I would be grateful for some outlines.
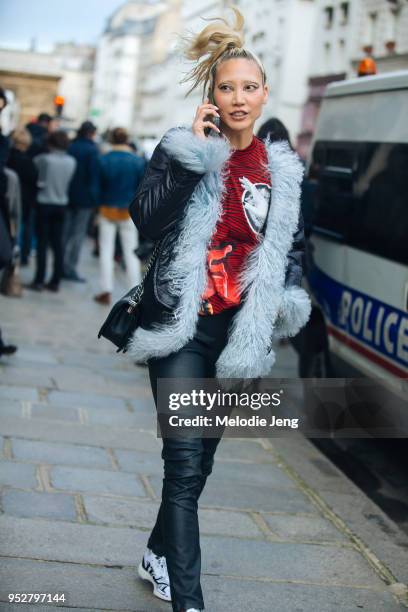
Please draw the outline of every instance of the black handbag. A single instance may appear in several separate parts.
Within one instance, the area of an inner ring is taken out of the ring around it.
[[[160,247],[161,240],[155,246],[146,268],[144,275],[140,283],[123,296],[112,308],[107,318],[103,324],[98,334],[98,339],[102,336],[112,342],[117,347],[117,352],[121,351],[126,352],[128,343],[133,333],[139,325],[141,312],[140,311],[140,303],[143,295],[144,283],[148,274],[151,269],[156,258]]]

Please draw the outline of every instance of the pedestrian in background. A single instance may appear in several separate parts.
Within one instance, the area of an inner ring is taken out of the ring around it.
[[[44,287],[53,291],[58,291],[63,269],[63,255],[62,236],[64,220],[64,215],[68,202],[68,192],[70,183],[76,169],[76,160],[66,152],[70,142],[64,131],[55,131],[49,135],[48,141],[49,153],[42,154],[33,158],[39,172],[38,179],[37,211],[36,218],[37,250],[36,273],[34,281],[27,287],[34,290],[41,291]],[[45,285],[47,249],[50,244],[54,257],[54,268],[50,282]]]
[[[8,211],[9,228],[12,241],[12,258],[6,267],[1,277],[0,288],[2,294],[12,297],[22,297],[22,287],[19,276],[20,249],[19,244],[19,236],[21,227],[22,207],[20,181],[16,172],[8,167],[4,167],[3,172],[7,178],[6,204]]]
[[[7,201],[7,195],[8,181],[4,169],[8,153],[9,147],[8,139],[2,134],[0,129],[0,272],[8,264],[12,257],[12,238],[10,230],[10,226],[9,209]],[[16,345],[7,344],[3,341],[1,329],[0,330],[0,357],[3,355],[10,355],[15,353],[17,349]],[[7,98],[4,89],[0,88],[0,116],[2,111],[7,105]]]
[[[0,172],[4,167],[8,158],[9,150],[9,141],[7,137],[2,133],[1,124],[0,127]],[[6,94],[4,89],[0,87],[0,114],[3,109],[7,106],[7,99]]]
[[[10,136],[11,146],[7,166],[16,172],[20,181],[22,208],[21,256],[21,265],[27,265],[31,249],[33,229],[35,205],[36,200],[38,171],[35,164],[27,152],[32,143],[32,138],[30,132],[24,128],[18,128],[13,131]]]
[[[64,278],[71,281],[84,282],[86,281],[78,275],[78,267],[81,251],[91,216],[98,203],[98,166],[99,150],[94,140],[96,133],[96,127],[91,121],[85,121],[78,130],[77,137],[69,146],[68,153],[75,158],[77,163],[75,173],[71,183],[69,194],[69,205],[65,219],[63,239],[64,247]]]
[[[260,127],[257,133],[257,137],[263,139],[269,137],[272,142],[282,141],[283,140],[287,142],[292,150],[294,150],[291,142],[289,133],[286,127],[282,121],[276,117],[272,117],[263,123]]]
[[[10,142],[9,138],[3,135],[0,127],[0,160],[1,186],[2,191],[1,202],[1,206],[4,224],[3,231],[7,231],[7,237],[1,237],[2,242],[1,246],[4,250],[4,241],[11,240],[12,255],[9,261],[4,263],[2,272],[0,276],[0,291],[6,295],[18,297],[22,294],[21,285],[18,274],[19,251],[18,240],[18,234],[20,226],[21,216],[21,198],[20,181],[16,172],[12,169],[6,166],[10,151]],[[0,113],[7,105],[7,97],[4,90],[0,87]]]
[[[310,349],[313,333],[313,323],[315,312],[313,309],[308,324],[301,328],[297,334],[288,338],[279,338],[279,345],[291,344],[298,354],[298,374],[300,378],[308,377],[310,362]],[[301,207],[303,219],[305,240],[304,273],[307,274],[308,270],[308,263],[311,259],[312,255],[312,249],[309,241],[309,237],[313,224],[313,213],[315,185],[314,182],[309,181],[305,174],[301,184]],[[271,142],[282,141],[287,141],[291,149],[294,150],[288,130],[282,121],[275,117],[272,117],[262,124],[258,131],[258,137],[264,139],[269,137]]]
[[[138,244],[138,234],[128,211],[129,204],[133,197],[144,174],[145,162],[139,157],[133,153],[131,148],[128,144],[128,135],[125,129],[119,127],[113,130],[111,138],[112,144],[112,150],[100,157],[100,199],[101,205],[99,209],[99,251],[101,282],[101,292],[93,298],[99,303],[109,305],[112,299],[114,266],[114,249],[117,232],[119,232],[126,269],[129,289],[139,283],[141,279],[141,267],[140,262],[134,252]]]
[[[37,155],[48,152],[48,136],[53,130],[52,117],[48,113],[44,112],[39,114],[36,121],[28,123],[26,127],[31,136],[32,141],[28,150],[28,154],[32,159]]]

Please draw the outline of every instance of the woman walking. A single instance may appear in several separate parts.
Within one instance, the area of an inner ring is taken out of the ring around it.
[[[100,167],[100,197],[101,205],[99,209],[99,250],[101,285],[101,292],[93,297],[99,304],[110,305],[112,297],[114,276],[114,256],[116,236],[119,231],[129,287],[133,287],[141,281],[140,262],[135,253],[138,243],[138,235],[128,211],[128,205],[139,184],[144,172],[145,162],[139,157],[133,153],[128,143],[128,135],[126,130],[122,128],[115,128],[112,133],[112,150],[101,156],[99,163]]]
[[[184,80],[193,79],[192,89],[202,84],[207,100],[198,107],[192,126],[171,128],[164,136],[154,152],[141,185],[130,207],[130,213],[138,229],[150,239],[162,241],[153,271],[146,279],[142,304],[142,320],[132,339],[131,352],[138,360],[147,360],[153,395],[157,406],[157,384],[160,378],[255,378],[268,375],[276,358],[271,345],[274,338],[294,335],[309,320],[311,303],[307,293],[300,287],[304,246],[303,221],[299,206],[302,165],[287,143],[263,141],[254,136],[254,124],[268,98],[265,71],[258,57],[243,44],[243,15],[234,8],[237,23],[231,27],[224,19],[216,20],[186,42],[186,56],[198,62]],[[197,511],[198,500],[213,465],[219,438],[163,438],[164,474],[161,505],[138,574],[153,583],[155,596],[172,601],[173,612],[194,612],[205,609],[200,581],[201,557]]]

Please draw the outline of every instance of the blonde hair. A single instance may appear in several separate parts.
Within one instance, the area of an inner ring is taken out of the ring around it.
[[[32,142],[32,138],[30,133],[27,129],[23,127],[15,128],[10,135],[11,142],[14,147],[19,149],[23,148],[23,150],[28,149]]]
[[[256,62],[261,72],[263,85],[266,81],[266,73],[262,62],[255,53],[244,46],[244,35],[243,31],[244,17],[236,7],[231,6],[236,18],[234,25],[230,25],[226,20],[220,17],[205,19],[212,22],[196,35],[192,33],[188,36],[181,36],[181,50],[186,59],[197,61],[197,63],[180,82],[193,81],[193,85],[187,93],[186,98],[198,85],[203,84],[203,101],[208,87],[208,91],[213,93],[216,72],[219,64],[230,59],[245,58]],[[204,60],[198,61],[202,56],[207,56]]]

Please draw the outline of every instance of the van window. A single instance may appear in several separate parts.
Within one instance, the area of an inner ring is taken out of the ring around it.
[[[353,145],[341,143],[321,143],[314,148],[311,166],[314,175],[308,177],[317,180],[317,188],[315,192],[314,211],[314,229],[334,239],[342,240],[346,239],[353,209],[353,170],[356,164],[357,151]]]
[[[365,143],[360,168],[354,185],[356,204],[355,213],[349,239],[351,245],[355,247],[404,264],[408,264],[408,144],[378,143]]]
[[[314,146],[308,179],[317,183],[314,193],[313,214],[313,230],[335,240],[339,240],[354,247],[408,265],[408,144],[390,143],[352,143],[324,142],[320,141]]]

